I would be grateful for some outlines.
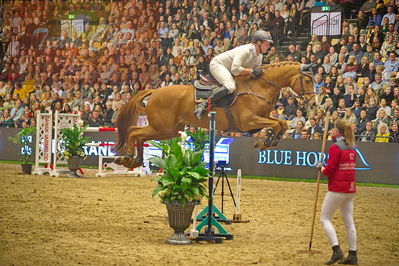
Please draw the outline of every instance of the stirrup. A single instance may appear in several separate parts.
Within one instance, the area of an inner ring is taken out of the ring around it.
[[[195,106],[195,110],[194,113],[196,117],[200,120],[202,119],[202,115],[203,115],[207,108],[207,102],[202,102],[200,103]]]

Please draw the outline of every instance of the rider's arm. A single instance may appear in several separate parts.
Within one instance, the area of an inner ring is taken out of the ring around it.
[[[247,49],[243,49],[241,50],[237,50],[235,55],[233,59],[231,72],[234,76],[241,75],[248,75],[252,74],[253,70],[252,68],[246,68],[242,67],[244,60],[250,56],[250,51]]]

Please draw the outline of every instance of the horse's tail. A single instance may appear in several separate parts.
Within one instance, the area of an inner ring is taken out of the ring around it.
[[[113,149],[113,152],[122,153],[126,151],[126,146],[128,142],[129,132],[128,127],[137,125],[138,114],[145,114],[144,106],[141,104],[143,99],[151,94],[154,90],[145,90],[139,92],[135,95],[125,104],[121,106],[117,119],[116,123],[117,131],[118,136],[116,145]]]

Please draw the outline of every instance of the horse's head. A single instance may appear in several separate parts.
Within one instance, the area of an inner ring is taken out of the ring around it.
[[[313,76],[311,72],[307,72],[313,66],[309,64],[310,65],[301,64],[299,67],[298,74],[291,82],[291,86],[292,90],[300,96],[304,98],[305,102],[309,103],[309,104],[313,105],[315,102],[316,96],[315,98],[314,81]]]

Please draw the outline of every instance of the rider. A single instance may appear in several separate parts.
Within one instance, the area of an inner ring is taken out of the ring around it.
[[[261,75],[263,70],[260,66],[262,63],[262,54],[265,53],[270,46],[270,43],[273,43],[271,36],[267,31],[259,30],[254,33],[252,40],[252,43],[240,46],[220,54],[212,59],[209,66],[211,74],[222,86],[214,89],[211,98],[210,96],[211,102],[216,102],[225,96],[232,93],[236,90],[236,84],[233,76],[244,75],[248,75],[252,74],[257,77]],[[196,107],[194,113],[198,119],[201,119],[203,113],[207,108],[207,102],[201,102]]]

